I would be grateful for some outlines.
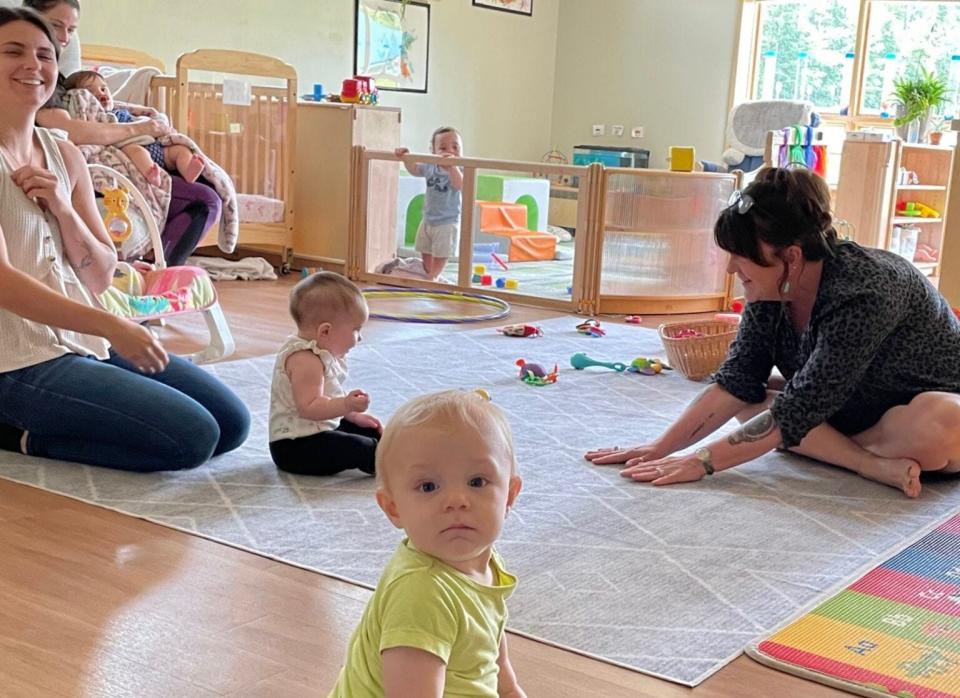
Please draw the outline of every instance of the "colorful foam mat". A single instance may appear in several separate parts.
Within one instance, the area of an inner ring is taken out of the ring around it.
[[[863,695],[905,698],[960,698],[960,514],[956,515],[910,544],[816,608],[746,649],[750,656],[766,665]]]

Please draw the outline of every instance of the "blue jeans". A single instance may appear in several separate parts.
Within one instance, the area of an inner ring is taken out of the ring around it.
[[[175,356],[162,373],[147,377],[113,352],[106,361],[70,354],[40,364],[0,374],[0,421],[28,431],[27,448],[28,455],[71,461],[136,472],[146,472],[194,468],[208,461],[211,457],[237,448],[247,437],[251,420],[247,408],[230,390],[209,373]]]

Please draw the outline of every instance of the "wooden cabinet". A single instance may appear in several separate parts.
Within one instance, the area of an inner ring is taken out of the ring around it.
[[[940,278],[955,150],[954,146],[936,146],[904,143],[898,140],[884,142],[846,140],[843,148],[835,211],[838,218],[844,219],[854,227],[854,240],[861,244],[886,249],[906,256],[937,285]]]
[[[342,263],[347,259],[348,233],[351,217],[350,202],[350,179],[352,146],[359,145],[378,150],[393,150],[400,145],[401,130],[400,125],[401,114],[398,108],[377,107],[331,103],[304,102],[299,102],[297,152],[295,156],[296,179],[294,198],[297,215],[293,246],[296,259],[320,262]],[[383,186],[392,186],[394,191],[380,191],[384,201],[396,201],[396,177],[391,184],[387,179]]]

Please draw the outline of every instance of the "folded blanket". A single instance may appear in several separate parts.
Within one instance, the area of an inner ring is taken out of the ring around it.
[[[171,183],[169,174],[161,170],[161,186],[151,185],[118,146],[82,145],[80,149],[88,163],[105,165],[117,170],[129,178],[146,199],[152,215],[162,230],[169,208]],[[156,140],[162,145],[182,144],[204,157],[206,164],[201,176],[213,187],[222,202],[222,212],[217,246],[225,252],[233,252],[239,235],[239,217],[236,190],[228,174],[216,163],[202,152],[192,140],[183,134],[175,133]],[[105,111],[96,97],[86,90],[70,90],[65,96],[65,106],[72,119],[89,121],[108,122],[116,119],[113,115]],[[134,232],[121,247],[121,255],[126,259],[139,257],[150,249],[151,243],[145,227],[134,225]],[[93,185],[98,191],[114,185],[107,174],[92,173]],[[147,137],[147,144],[153,140]]]
[[[189,257],[186,264],[204,269],[213,280],[276,280],[277,276],[271,264],[265,259],[261,257],[248,257],[235,261],[214,257]]]

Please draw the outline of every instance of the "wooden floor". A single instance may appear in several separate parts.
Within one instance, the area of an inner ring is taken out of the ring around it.
[[[128,696],[145,697],[234,696],[325,696],[338,672],[350,634],[357,623],[369,594],[365,589],[137,519],[0,479],[0,696]],[[824,698],[844,693],[770,670],[742,656],[693,691],[518,637],[511,637],[511,654],[521,682],[531,698],[641,698],[770,696]],[[239,347],[235,359],[271,354],[292,327],[285,310],[291,278],[273,282],[230,282],[217,285]],[[372,321],[364,334],[365,342],[474,328],[478,325],[432,326]],[[195,349],[202,324],[180,320],[163,331],[165,342],[177,352]],[[515,307],[511,321],[530,321],[551,316],[549,312]]]

